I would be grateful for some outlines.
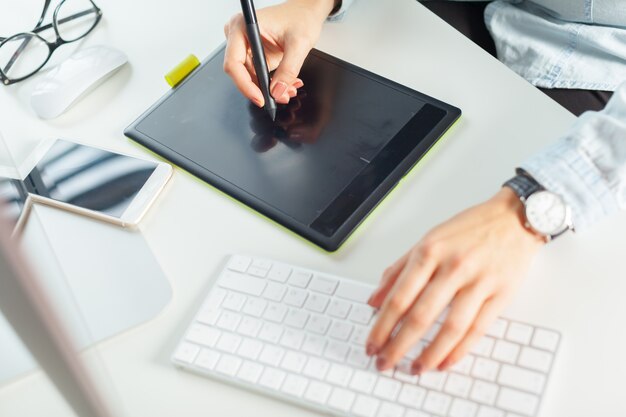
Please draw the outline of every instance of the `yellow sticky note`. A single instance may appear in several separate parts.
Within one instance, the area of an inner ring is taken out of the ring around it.
[[[200,62],[196,56],[191,54],[181,62],[178,65],[165,75],[165,78],[167,82],[171,87],[175,87],[177,85],[187,77],[194,69],[200,65]]]

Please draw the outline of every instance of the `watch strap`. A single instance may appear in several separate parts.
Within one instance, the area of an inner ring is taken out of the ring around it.
[[[528,197],[534,193],[545,189],[532,177],[524,172],[525,171],[518,170],[518,174],[503,184],[505,186],[511,188],[522,201],[525,201]]]

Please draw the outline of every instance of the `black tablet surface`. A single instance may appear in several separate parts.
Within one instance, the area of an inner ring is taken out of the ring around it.
[[[335,251],[361,222],[461,114],[459,109],[316,50],[311,51],[300,74],[305,85],[288,105],[279,106],[276,122],[272,122],[263,110],[257,108],[242,96],[222,69],[224,51],[222,47],[210,57],[183,82],[164,96],[125,131],[127,136],[273,220],[329,251]]]

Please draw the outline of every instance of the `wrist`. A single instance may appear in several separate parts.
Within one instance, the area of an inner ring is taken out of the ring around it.
[[[301,6],[312,12],[324,20],[330,15],[341,2],[341,0],[288,0],[289,3],[293,3]]]

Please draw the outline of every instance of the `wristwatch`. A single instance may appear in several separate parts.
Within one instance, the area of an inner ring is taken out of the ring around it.
[[[547,190],[525,171],[518,169],[517,175],[508,181],[503,185],[512,189],[517,195],[525,207],[526,227],[543,238],[547,242],[563,234],[569,230],[573,230],[572,217],[570,208],[559,195]]]

